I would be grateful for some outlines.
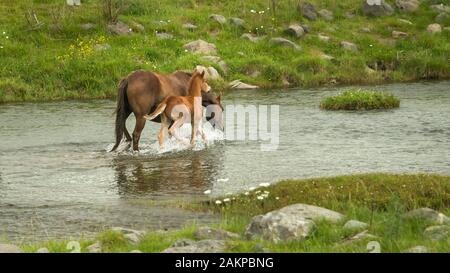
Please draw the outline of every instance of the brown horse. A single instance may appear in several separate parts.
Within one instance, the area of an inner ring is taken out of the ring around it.
[[[141,134],[146,122],[145,115],[155,110],[157,105],[166,97],[170,95],[179,96],[187,95],[188,82],[193,74],[181,71],[177,71],[171,74],[160,74],[147,71],[135,71],[120,81],[118,91],[115,126],[116,142],[111,151],[116,150],[120,143],[124,135],[128,142],[133,142],[133,150],[137,151]],[[215,96],[210,92],[202,92],[202,105],[206,107],[212,104],[220,104]],[[216,107],[213,113],[207,118],[213,126],[218,124],[223,126],[220,120],[223,108],[221,105],[220,109]],[[126,120],[133,111],[136,119],[136,124],[131,138],[126,126]],[[160,122],[160,118],[152,120],[155,122]]]
[[[166,130],[179,141],[186,144],[187,141],[179,136],[177,130],[185,123],[190,122],[192,126],[191,141],[191,145],[195,145],[195,140],[197,133],[201,134],[204,142],[206,142],[206,135],[203,130],[202,126],[203,110],[201,103],[201,91],[209,92],[210,88],[205,78],[205,71],[201,72],[195,71],[189,81],[188,96],[168,96],[160,103],[154,112],[143,117],[147,120],[152,120],[158,116],[161,116],[161,128],[158,137],[160,146],[162,149],[164,142],[164,135]]]

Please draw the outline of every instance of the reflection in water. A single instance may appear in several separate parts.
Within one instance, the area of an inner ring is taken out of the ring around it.
[[[218,172],[223,168],[223,145],[219,145],[199,151],[186,151],[166,154],[159,156],[142,156],[120,155],[111,160],[115,171],[115,178],[118,188],[118,193],[122,196],[128,197],[132,196],[161,195],[187,194],[191,195],[202,194],[205,190],[210,189]]]

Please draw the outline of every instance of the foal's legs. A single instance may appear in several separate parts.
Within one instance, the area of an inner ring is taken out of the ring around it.
[[[202,124],[200,124],[199,129],[199,131],[204,142],[207,143],[206,133],[204,131]]]
[[[186,144],[188,143],[186,139],[183,138],[178,135],[178,129],[184,124],[185,118],[182,116],[176,119],[172,125],[169,130],[169,133],[174,136],[177,140],[184,144]]]
[[[139,147],[139,142],[142,131],[145,125],[146,120],[143,117],[143,115],[138,115],[140,116],[136,116],[136,123],[135,128],[133,132],[133,149],[134,151],[138,151],[139,150],[138,145]]]
[[[168,120],[164,114],[162,114],[161,117],[161,127],[160,131],[158,135],[159,144],[161,149],[163,149],[164,145],[165,131],[169,128],[170,122],[169,124]]]
[[[197,122],[194,121],[192,122],[191,123],[192,130],[191,135],[191,139],[190,144],[193,145],[195,144],[196,137],[198,126]]]

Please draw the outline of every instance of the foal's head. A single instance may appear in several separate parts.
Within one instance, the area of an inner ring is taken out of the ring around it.
[[[189,82],[189,94],[192,96],[201,96],[201,92],[208,92],[212,89],[211,88],[208,84],[205,75],[205,71],[200,72],[196,70],[195,70],[191,77],[190,81]]]

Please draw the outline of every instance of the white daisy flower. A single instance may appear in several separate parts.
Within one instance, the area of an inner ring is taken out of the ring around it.
[[[205,193],[203,194],[211,194],[211,190],[207,190],[203,192]]]

